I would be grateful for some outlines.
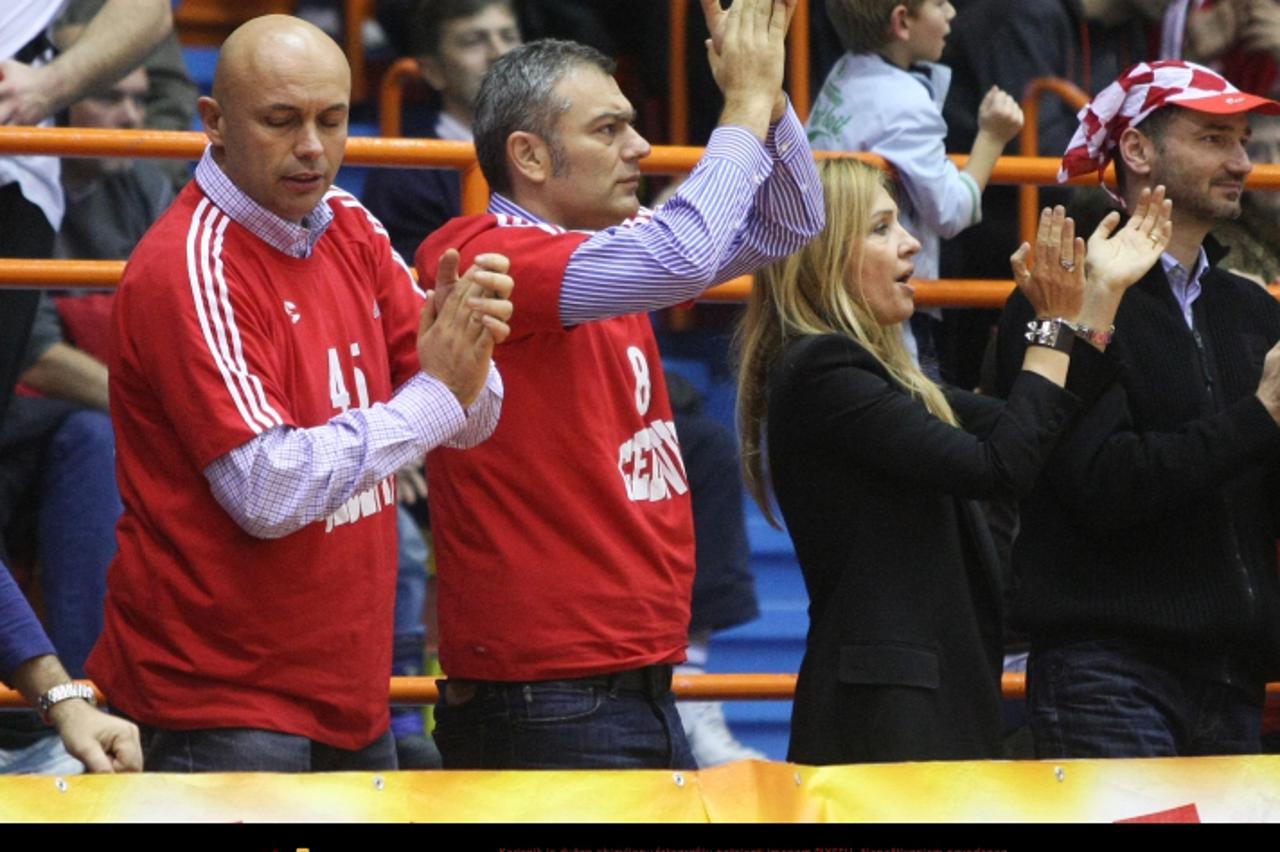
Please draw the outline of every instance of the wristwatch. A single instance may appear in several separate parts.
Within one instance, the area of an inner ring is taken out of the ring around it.
[[[40,696],[37,702],[37,708],[46,724],[50,724],[49,713],[53,706],[61,702],[72,699],[82,699],[86,701],[92,706],[96,706],[96,698],[93,690],[89,685],[73,682],[66,682],[53,687]]]
[[[1044,319],[1036,319],[1028,322],[1024,338],[1033,345],[1044,346],[1065,353],[1069,353],[1076,336],[1075,330],[1068,321],[1060,317]]]

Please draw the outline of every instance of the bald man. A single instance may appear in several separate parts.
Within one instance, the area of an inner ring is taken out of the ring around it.
[[[352,196],[332,186],[347,135],[349,70],[341,50],[319,30],[295,18],[269,15],[244,24],[223,44],[212,95],[198,102],[209,144],[192,180],[138,246],[118,291],[109,357],[111,402],[124,513],[118,529],[119,553],[109,572],[105,630],[87,666],[113,706],[141,724],[146,768],[157,771],[282,771],[394,769],[387,700],[395,576],[395,470],[440,444],[464,449],[486,439],[497,421],[503,388],[489,356],[508,331],[510,287],[505,258],[487,255],[459,279],[454,252],[437,269],[435,295],[420,291],[379,224]]]

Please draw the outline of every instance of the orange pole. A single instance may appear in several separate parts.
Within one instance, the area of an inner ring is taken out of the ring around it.
[[[688,143],[689,88],[687,53],[687,31],[688,11],[687,0],[668,0],[669,34],[668,38],[669,58],[668,74],[669,80],[669,139],[673,144],[684,145]]]
[[[0,288],[29,289],[111,289],[117,286],[125,265],[125,261],[77,260],[47,260],[0,258]],[[916,290],[915,303],[921,307],[1001,308],[1014,286],[1012,280],[966,279],[913,280]],[[702,294],[699,301],[740,302],[746,300],[753,285],[751,276],[742,276],[712,288]],[[475,198],[467,200],[468,186],[464,181],[464,213],[469,205],[474,211],[483,211],[487,202],[487,186],[478,170],[474,169]],[[1272,285],[1268,288],[1274,297],[1280,299],[1280,286]]]
[[[113,157],[198,159],[208,141],[202,133],[188,131],[112,130],[89,128],[57,128],[0,126],[0,154],[44,154],[73,157]],[[344,161],[354,165],[442,167],[464,169],[476,161],[471,143],[425,139],[349,137]],[[992,182],[1013,184],[1030,182],[1045,185],[1055,184],[1059,162],[1058,158],[1006,156],[999,159],[993,171]],[[640,165],[645,173],[678,173],[690,171],[704,153],[702,148],[689,146],[658,146]],[[1256,165],[1248,180],[1247,188],[1280,189],[1280,165]],[[888,169],[888,163],[878,155],[862,152],[818,152],[816,158],[852,157]],[[1096,183],[1096,176],[1088,175],[1072,180],[1072,184]],[[968,161],[966,155],[949,155],[959,167]]]
[[[915,302],[918,307],[1001,308],[1015,285],[1011,280],[952,279],[936,280],[913,280],[912,284],[916,287]],[[707,301],[736,302],[746,300],[753,285],[751,276],[742,276],[708,290],[699,299]]]
[[[422,72],[417,60],[411,57],[404,57],[393,63],[384,74],[380,85],[379,98],[380,130],[382,137],[400,137],[402,133],[403,103],[403,89],[406,82],[417,78]]]
[[[1088,95],[1069,81],[1054,77],[1035,78],[1026,85],[1023,96],[1024,127],[1021,133],[1020,152],[1024,157],[1036,157],[1039,153],[1038,126],[1040,106],[1044,93],[1054,93],[1074,109],[1078,110],[1088,102]],[[1024,184],[1019,187],[1019,228],[1022,242],[1034,242],[1038,223],[1040,193],[1037,185]]]
[[[490,190],[481,170],[478,165],[471,165],[463,170],[461,175],[462,195],[461,210],[464,215],[470,215],[483,214],[487,208],[490,194]]]
[[[794,695],[796,675],[787,673],[770,674],[708,674],[698,675],[678,674],[673,677],[672,690],[678,698],[684,700],[791,700]],[[393,704],[434,704],[439,698],[435,677],[391,677],[389,687],[389,701]],[[1005,673],[1002,677],[1002,693],[1004,698],[1014,700],[1025,699],[1025,675],[1021,673]],[[28,706],[22,695],[15,690],[0,686],[0,707],[23,707]],[[1280,682],[1266,684],[1266,698],[1269,703],[1280,703]],[[105,698],[91,681],[79,681],[94,688],[100,703]]]
[[[807,121],[811,104],[810,67],[810,38],[809,5],[808,0],[798,0],[788,34],[788,60],[789,94],[794,108],[801,122]]]

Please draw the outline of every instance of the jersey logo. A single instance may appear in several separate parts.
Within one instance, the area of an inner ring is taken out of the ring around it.
[[[283,303],[284,310],[291,320],[293,324],[297,324],[301,320],[301,315],[295,303],[288,300],[284,300]]]
[[[674,422],[659,418],[653,420],[619,446],[617,466],[628,498],[634,502],[659,502],[688,492],[688,483]],[[652,398],[652,384],[647,359],[643,350],[636,346],[629,346],[625,352],[635,377],[634,398],[637,413],[642,417],[648,414]]]

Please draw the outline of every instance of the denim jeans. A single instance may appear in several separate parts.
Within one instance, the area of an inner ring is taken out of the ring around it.
[[[422,674],[425,648],[425,627],[423,619],[427,580],[426,562],[429,554],[425,539],[409,511],[402,506],[397,506],[398,564],[394,618],[393,656],[391,674],[398,676],[417,676]],[[392,733],[398,737],[426,734],[421,707],[392,707]]]
[[[1264,687],[1261,678],[1254,684],[1229,683],[1195,674],[1176,664],[1177,660],[1120,640],[1098,640],[1031,650],[1027,671],[1029,722],[1038,758],[1148,757],[1259,753]]]
[[[182,730],[170,730],[141,725],[145,770],[159,772],[315,772],[396,770],[397,764],[394,743],[389,730],[367,747],[357,750],[346,750],[313,741],[301,736],[265,730],[244,728]]]
[[[49,442],[42,476],[38,547],[42,566],[46,624],[61,661],[72,677],[84,677],[84,663],[102,631],[107,570],[116,552],[115,526],[123,510],[115,478],[115,446],[110,417],[96,410],[79,410],[66,417]]]
[[[434,736],[447,769],[581,769],[648,768],[696,769],[671,693],[652,698],[640,692],[616,689],[591,681],[562,680],[529,683],[441,682],[441,699],[436,709]]]

